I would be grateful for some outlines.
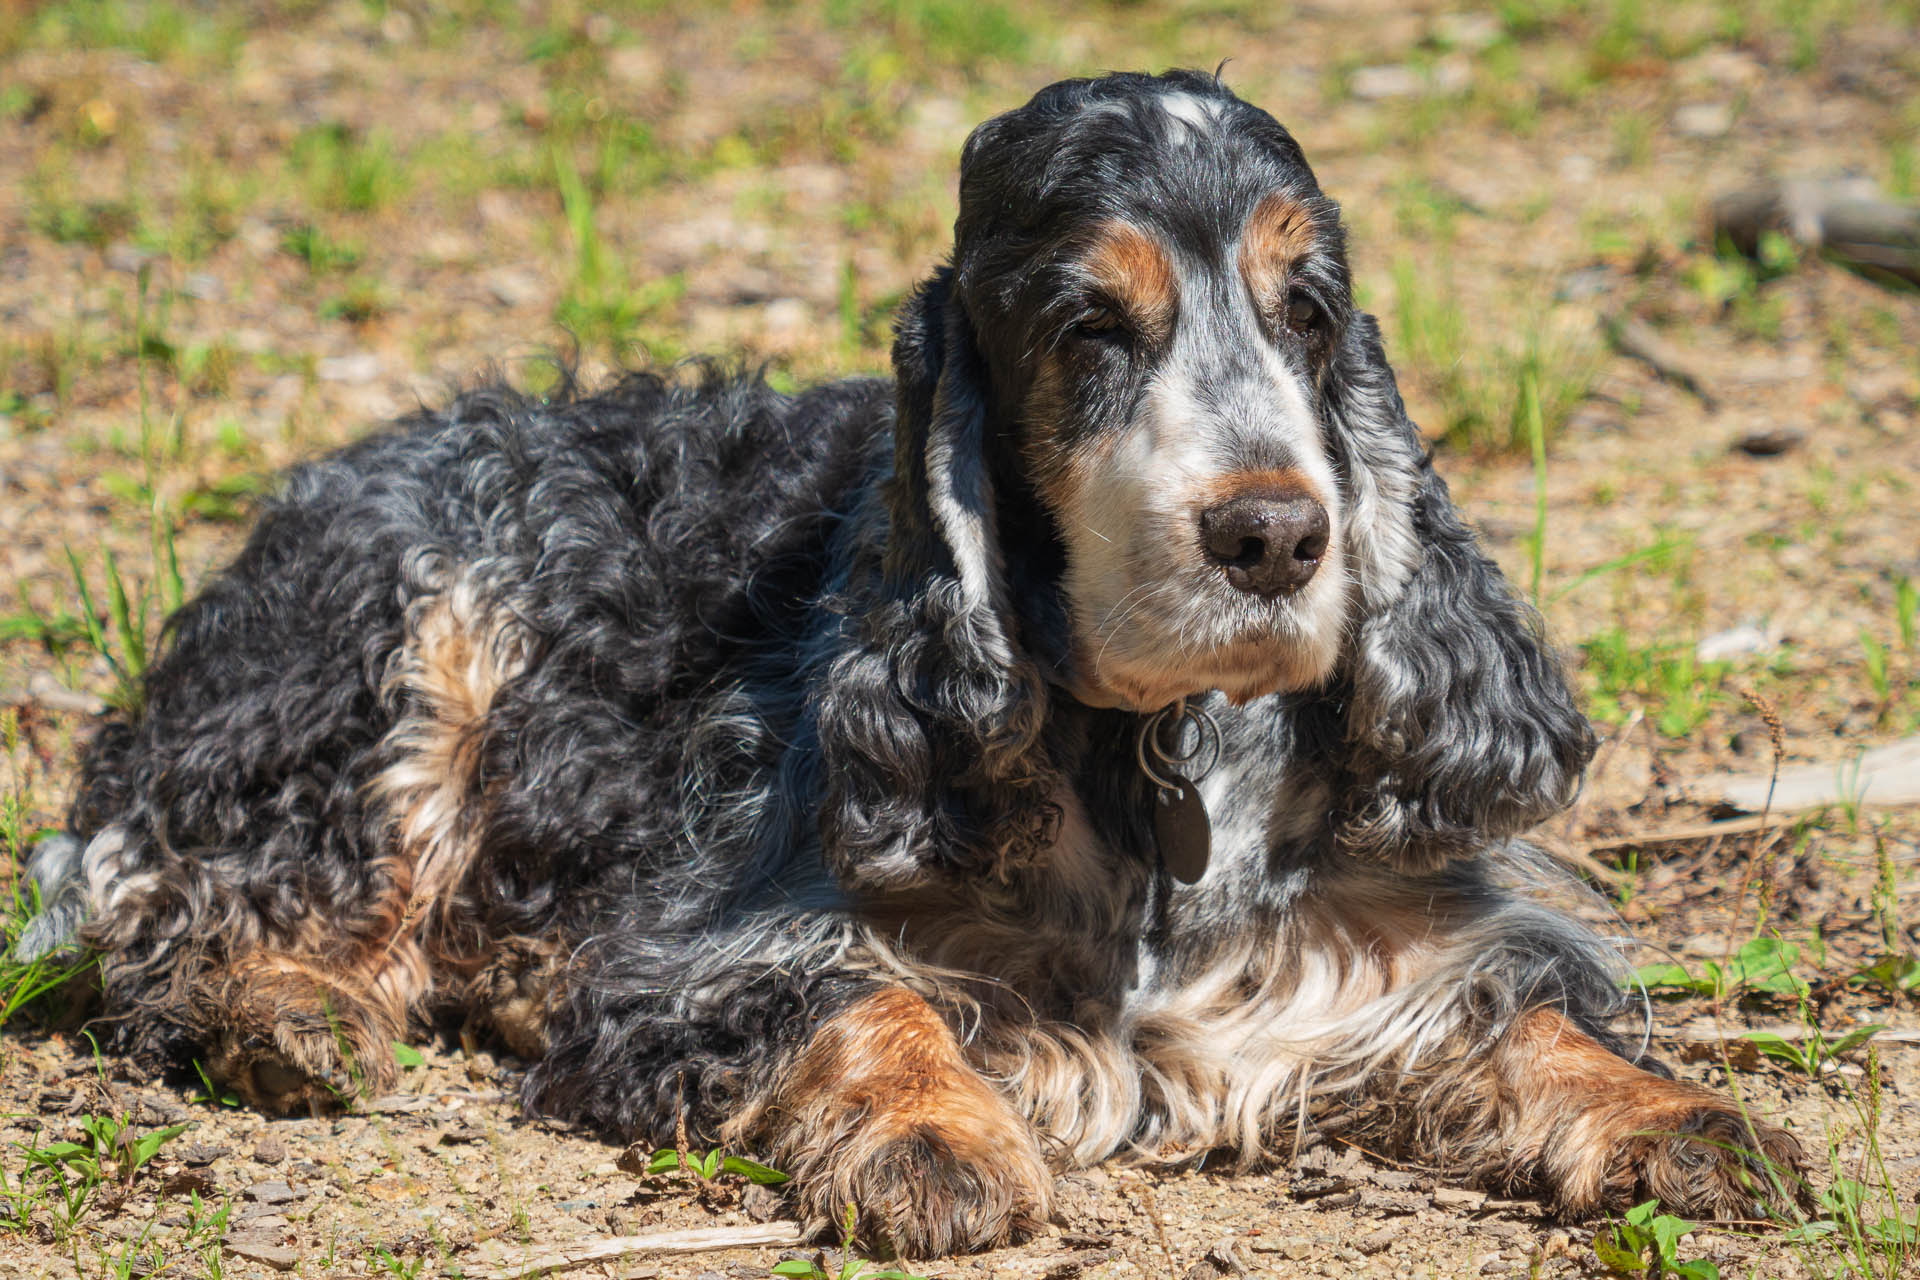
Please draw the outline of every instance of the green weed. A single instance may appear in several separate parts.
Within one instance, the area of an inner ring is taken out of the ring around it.
[[[1878,1051],[1868,1043],[1861,1086],[1856,1087],[1843,1075],[1828,1077],[1836,1083],[1849,1113],[1844,1135],[1829,1116],[1826,1121],[1828,1185],[1815,1191],[1815,1216],[1801,1220],[1781,1237],[1799,1256],[1808,1274],[1840,1280],[1889,1280],[1909,1274],[1920,1257],[1920,1211],[1905,1207],[1887,1165],[1881,1140],[1884,1081]],[[1843,1142],[1855,1152],[1851,1159],[1843,1154]]]
[[[232,1090],[216,1085],[202,1062],[196,1058],[192,1065],[202,1085],[203,1092],[192,1097],[190,1101],[196,1104],[218,1105],[231,1108],[240,1106],[241,1100],[238,1094]]]
[[[47,955],[26,963],[15,959],[16,946],[26,923],[39,913],[42,906],[36,887],[17,870],[32,842],[48,833],[34,828],[29,820],[30,804],[23,773],[16,768],[14,788],[0,797],[0,847],[12,863],[5,893],[0,893],[0,1029],[6,1026],[15,1015],[75,977],[88,963],[84,958]],[[0,745],[9,760],[19,760],[23,745],[18,712],[12,708],[0,709]]]
[[[1719,1280],[1717,1265],[1704,1259],[1681,1262],[1678,1256],[1681,1241],[1698,1228],[1694,1222],[1658,1212],[1659,1201],[1652,1200],[1625,1211],[1623,1219],[1595,1232],[1594,1251],[1597,1260],[1612,1273],[1623,1276],[1642,1276],[1649,1280],[1661,1280],[1669,1275],[1684,1280]]]
[[[1760,1054],[1812,1079],[1818,1079],[1832,1069],[1843,1055],[1863,1045],[1886,1027],[1880,1024],[1871,1024],[1852,1030],[1830,1042],[1818,1026],[1808,1021],[1805,1039],[1796,1041],[1772,1032],[1758,1031],[1744,1032],[1740,1038],[1754,1045]]]
[[[1763,994],[1777,996],[1803,996],[1809,989],[1807,983],[1792,971],[1803,953],[1797,943],[1762,936],[1745,942],[1724,965],[1714,961],[1705,961],[1697,973],[1678,962],[1668,961],[1639,966],[1634,977],[1634,983],[1652,993],[1680,993],[1706,996],[1716,1000],[1739,994]]]
[[[35,1204],[48,1208],[57,1238],[67,1239],[102,1187],[112,1183],[126,1189],[165,1144],[187,1130],[187,1124],[175,1125],[137,1136],[130,1118],[89,1115],[80,1120],[82,1135],[79,1141],[58,1141],[42,1145],[35,1141],[14,1144],[26,1161],[19,1179],[7,1192],[8,1214],[16,1214],[31,1179],[35,1184],[24,1212],[30,1214]]]
[[[641,322],[676,301],[685,293],[685,276],[677,274],[637,287],[630,283],[625,270],[604,243],[597,229],[593,197],[573,165],[557,147],[553,153],[553,170],[574,252],[572,276],[556,310],[556,319],[583,344],[603,344],[618,359],[639,342],[635,331]]]
[[[1548,510],[1544,417],[1541,408],[1537,375],[1530,371],[1522,374],[1522,418],[1531,458],[1535,500],[1534,522],[1526,541],[1530,571],[1530,597],[1536,609],[1541,606]]]
[[[736,1175],[755,1185],[774,1186],[789,1182],[790,1175],[744,1157],[724,1154],[720,1148],[711,1149],[704,1155],[694,1152],[683,1153],[673,1147],[655,1150],[641,1169],[642,1174],[650,1176],[683,1171],[691,1173],[703,1181],[711,1181],[725,1174]]]
[[[796,1258],[784,1260],[770,1269],[770,1274],[790,1280],[926,1280],[911,1273],[895,1269],[877,1269],[872,1261],[860,1256],[854,1249],[854,1239],[857,1221],[857,1207],[848,1203],[843,1220],[841,1259],[838,1267],[832,1271],[826,1270],[824,1257],[817,1254],[810,1258]]]
[[[364,249],[356,243],[338,241],[319,225],[309,222],[301,222],[290,227],[282,234],[281,247],[283,251],[304,262],[311,273],[317,275],[346,271],[357,265],[364,256]]]
[[[232,16],[221,9],[171,3],[166,0],[136,3],[131,0],[64,0],[41,7],[29,39],[42,47],[92,49],[120,48],[130,50],[152,61],[161,62],[184,57],[230,64],[244,33]]]
[[[372,1261],[377,1264],[381,1271],[400,1280],[416,1280],[427,1260],[424,1256],[403,1260],[384,1247],[380,1247],[373,1250],[369,1256]]]
[[[1887,649],[1867,628],[1861,628],[1858,633],[1862,654],[1862,668],[1874,693],[1877,706],[1876,724],[1883,726],[1891,710],[1894,695],[1890,678]]]
[[[1394,264],[1395,325],[1400,347],[1395,356],[1404,361],[1440,413],[1439,434],[1451,443],[1475,450],[1506,451],[1530,447],[1535,413],[1543,441],[1555,434],[1589,389],[1598,366],[1593,345],[1554,335],[1542,315],[1533,316],[1517,339],[1490,345],[1477,345],[1456,292],[1408,256]]]
[[[994,0],[828,0],[824,16],[830,25],[843,29],[880,33],[900,57],[917,64],[969,68],[990,63],[1005,64],[1023,61],[1027,53],[1034,25],[1030,13],[1020,13]]]
[[[135,226],[137,220],[132,206],[124,201],[108,199],[76,199],[64,196],[57,184],[50,186],[35,182],[30,224],[33,229],[59,243],[102,248],[128,234]]]
[[[349,280],[341,290],[322,304],[320,314],[322,318],[343,320],[352,325],[364,325],[392,309],[384,288],[377,279],[361,276]]]

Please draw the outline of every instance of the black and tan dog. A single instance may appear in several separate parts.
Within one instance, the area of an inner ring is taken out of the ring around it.
[[[919,1255],[1002,1243],[1050,1214],[1050,1170],[1112,1158],[1264,1157],[1322,1107],[1359,1108],[1386,1141],[1577,1214],[1651,1195],[1686,1213],[1746,1215],[1799,1147],[1717,1095],[1635,1062],[1608,1028],[1622,1001],[1615,951],[1543,898],[1552,874],[1514,836],[1568,803],[1591,738],[1536,624],[1461,523],[1404,412],[1372,318],[1353,310],[1340,221],[1287,131],[1204,74],[1066,81],[977,129],[965,147],[953,259],[915,292],[899,320],[894,381],[839,382],[792,396],[709,369],[549,402],[480,390],[294,473],[236,561],[173,619],[138,719],[107,728],[90,752],[69,835],[42,845],[31,868],[49,904],[25,950],[84,944],[102,955],[104,1027],[127,1049],[198,1057],[260,1107],[301,1108],[392,1075],[390,1043],[443,1014],[481,1019],[528,1059],[527,1105],[658,1141],[677,1123],[790,1169],[803,1215],[824,1223],[856,1203],[869,1232]]]

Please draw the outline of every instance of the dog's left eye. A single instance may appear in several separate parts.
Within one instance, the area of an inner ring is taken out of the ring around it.
[[[1286,305],[1286,318],[1288,325],[1298,331],[1305,332],[1314,328],[1318,325],[1321,315],[1320,307],[1311,297],[1299,290],[1294,290],[1289,294]]]

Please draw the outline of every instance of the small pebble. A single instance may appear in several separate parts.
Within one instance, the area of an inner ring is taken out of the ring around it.
[[[247,1199],[263,1204],[276,1205],[290,1203],[298,1198],[298,1193],[285,1181],[274,1180],[258,1182],[248,1187],[244,1193]]]

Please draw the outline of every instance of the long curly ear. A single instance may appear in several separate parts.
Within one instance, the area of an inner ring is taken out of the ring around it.
[[[882,541],[871,582],[849,584],[850,604],[813,702],[826,797],[820,828],[829,864],[849,887],[900,888],[934,868],[981,869],[1039,849],[1051,820],[1036,744],[1045,715],[1046,688],[1037,666],[1017,645],[997,537],[988,432],[992,405],[970,324],[945,268],[919,288],[903,309],[893,352],[898,386],[894,471],[884,490],[884,515],[869,508],[870,534]]]
[[[1406,414],[1371,317],[1361,317],[1350,327],[1327,391],[1338,444],[1354,491],[1355,562],[1365,609],[1332,694],[1345,702],[1341,742],[1336,749],[1344,786],[1338,842],[1355,853],[1413,863],[1442,861],[1532,826],[1570,803],[1594,746],[1593,736],[1555,656],[1544,642],[1539,616],[1516,595],[1461,520]]]

